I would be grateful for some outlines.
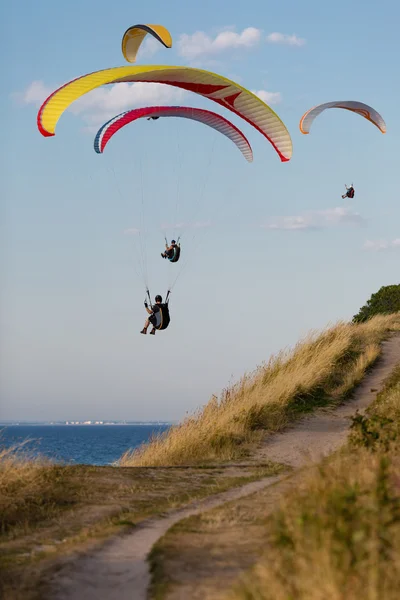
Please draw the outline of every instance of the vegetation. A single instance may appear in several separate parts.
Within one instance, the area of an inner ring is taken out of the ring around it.
[[[65,478],[65,468],[59,465],[53,464],[42,458],[35,456],[26,449],[27,444],[22,444],[0,450],[0,535],[8,534],[17,528],[25,531],[44,519],[48,519],[77,502],[79,486],[74,477]]]
[[[255,448],[265,434],[281,430],[288,422],[319,406],[333,405],[347,397],[379,355],[381,342],[391,330],[400,330],[399,314],[379,316],[359,324],[338,324],[320,333],[313,333],[291,350],[282,352],[223,392],[220,400],[214,397],[202,410],[135,452],[126,453],[118,467],[64,466],[34,456],[22,445],[0,451],[0,596],[12,600],[36,600],[44,595],[40,582],[44,573],[54,568],[58,558],[94,547],[112,534],[134,526],[146,518],[206,496],[279,472],[279,465],[219,465],[218,461],[243,457]],[[327,570],[327,585],[347,585],[343,578],[348,576],[355,584],[348,588],[348,600],[356,599],[358,575],[367,564],[376,589],[390,590],[395,578],[394,552],[398,549],[398,459],[396,455],[400,425],[399,370],[369,415],[356,417],[352,429],[351,450],[326,463],[307,480],[307,494],[303,497],[301,490],[289,494],[284,507],[266,527],[264,518],[252,508],[250,512],[260,520],[253,538],[268,546],[275,560],[259,562],[253,578],[238,593],[240,598],[290,598],[288,590],[295,589],[291,597],[314,599],[309,590],[302,596],[291,579],[305,577],[305,564],[322,560],[321,571]],[[264,577],[273,578],[272,596],[257,596],[265,583]],[[312,569],[311,582],[317,578],[316,569]],[[289,584],[281,574],[290,572]],[[343,559],[332,559],[343,552]],[[385,572],[390,563],[393,571]]]
[[[44,597],[41,581],[43,573],[53,568],[59,558],[77,551],[84,551],[94,547],[108,537],[122,530],[132,528],[148,517],[161,514],[169,509],[177,508],[194,500],[280,472],[283,467],[273,464],[255,465],[248,468],[144,469],[58,465],[34,456],[26,444],[0,450],[0,597],[9,600],[38,600]]]
[[[224,391],[219,399],[215,396],[200,410],[166,432],[156,437],[148,444],[124,454],[119,463],[124,466],[148,466],[194,464],[215,461],[225,461],[246,456],[262,438],[265,434],[279,431],[301,414],[316,407],[340,402],[350,394],[379,355],[380,350],[379,343],[390,330],[400,329],[400,313],[388,316],[378,316],[361,325],[340,323],[320,333],[312,333],[289,351],[283,351]]]
[[[267,537],[264,556],[230,597],[236,600],[318,600],[326,597],[332,600],[360,600],[397,599],[400,583],[400,364],[364,417],[357,416],[353,419],[352,432],[348,446],[308,474],[300,487],[294,488],[287,494],[279,509],[267,522]]]
[[[400,284],[395,285],[384,286],[376,293],[371,295],[371,297],[367,302],[353,318],[353,322],[358,323],[364,322],[373,317],[379,314],[391,314],[400,311]]]

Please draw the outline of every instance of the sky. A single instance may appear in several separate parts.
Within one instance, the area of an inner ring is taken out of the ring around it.
[[[183,2],[159,0],[139,5],[123,0],[71,0],[67,2],[16,0],[2,5],[0,14],[2,65],[0,109],[2,115],[0,205],[0,420],[80,419],[178,420],[207,402],[209,398],[283,348],[291,347],[309,331],[351,318],[380,286],[398,283],[400,248],[398,176],[398,142],[400,132],[398,59],[400,6],[393,0],[373,3],[339,0],[333,4],[312,0],[271,3],[264,0]],[[158,84],[118,84],[92,91],[61,116],[55,137],[43,138],[36,128],[36,114],[43,100],[60,85],[85,73],[126,64],[121,52],[121,38],[127,27],[136,23],[160,23],[170,30],[174,42],[171,50],[147,39],[138,56],[138,64],[186,65],[218,72],[256,93],[274,109],[287,126],[293,140],[293,158],[282,164],[268,141],[242,119],[203,97]],[[229,140],[205,126],[182,119],[141,120],[118,132],[102,156],[93,151],[94,134],[106,120],[127,109],[155,105],[184,105],[215,110],[242,130],[252,145],[255,161],[249,165]],[[315,121],[310,135],[301,135],[298,124],[303,113],[316,104],[336,100],[358,100],[373,106],[384,116],[388,131],[384,136],[367,120],[344,110],[328,110]],[[146,337],[140,334],[146,316],[144,272],[152,295],[164,294],[179,273],[170,301],[171,323],[168,330]],[[169,237],[182,233],[182,259],[175,265],[162,260],[164,226]],[[355,199],[343,201],[344,185],[355,182]]]

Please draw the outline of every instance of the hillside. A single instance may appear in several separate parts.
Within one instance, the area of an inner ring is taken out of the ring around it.
[[[253,373],[246,374],[234,385],[224,390],[220,398],[213,396],[209,402],[197,412],[155,439],[150,443],[125,454],[120,461],[120,466],[157,466],[195,464],[234,460],[247,457],[265,440],[266,436],[280,431],[304,414],[318,407],[339,404],[349,395],[378,357],[380,352],[379,344],[389,331],[400,327],[400,315],[396,314],[387,316],[377,316],[365,323],[355,324],[340,323],[322,332],[312,332],[292,349],[283,351],[258,367]]]
[[[382,350],[381,342],[400,329],[400,313],[389,316],[379,316],[363,324],[338,324],[320,333],[313,332],[291,350],[283,351],[227,389],[218,400],[214,396],[205,407],[163,436],[134,452],[127,453],[116,467],[64,466],[33,457],[24,445],[2,451],[0,455],[0,506],[1,522],[0,547],[1,595],[7,600],[34,600],[57,597],[53,592],[63,581],[70,591],[61,597],[76,598],[87,597],[82,585],[90,569],[97,569],[91,558],[99,557],[101,570],[96,577],[96,599],[111,598],[110,594],[132,584],[131,560],[138,524],[145,537],[149,526],[153,536],[139,543],[139,550],[144,554],[139,562],[146,575],[146,555],[157,538],[158,522],[166,531],[170,514],[176,522],[194,512],[198,513],[263,488],[289,474],[292,467],[279,454],[270,459],[266,450],[275,433],[292,426],[321,407],[333,410],[344,402],[380,357]],[[120,543],[128,548],[123,569],[112,554],[115,546],[117,555],[122,557]],[[386,368],[393,368],[400,355],[391,358]],[[84,565],[80,580],[77,568]],[[103,546],[106,540],[113,540],[111,545]],[[311,435],[310,445],[317,439]],[[103,555],[103,547],[111,553]]]

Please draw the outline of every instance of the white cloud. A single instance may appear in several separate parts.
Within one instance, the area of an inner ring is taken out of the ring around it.
[[[281,97],[281,93],[279,92],[270,92],[263,90],[257,90],[259,91],[252,90],[253,93],[257,96],[264,102],[269,105],[277,104],[281,102],[282,98]]]
[[[176,102],[180,102],[187,92],[174,87],[155,83],[151,83],[137,82],[132,84],[123,82],[114,85],[95,89],[91,93],[84,96],[71,105],[69,110],[74,114],[82,114],[87,122],[93,124],[112,117],[122,111],[145,105],[171,104]]]
[[[50,87],[44,84],[44,82],[39,80],[40,81],[34,81],[27,87],[25,91],[13,93],[11,96],[18,102],[24,104],[31,104],[39,108],[46,99],[58,86]]]
[[[136,234],[140,233],[140,229],[134,228],[127,228],[129,229],[125,229],[123,233],[126,235],[138,235]]]
[[[272,32],[274,33],[269,34],[266,39],[268,43],[275,44],[279,44],[293,46],[298,46],[298,47],[306,45],[306,40],[295,35],[296,34],[290,35],[277,32]]]
[[[318,229],[346,224],[362,224],[365,220],[359,213],[355,212],[348,208],[340,207],[318,211],[311,211],[307,212],[302,215],[292,216],[281,216],[274,219],[269,223],[261,226],[263,228],[273,230],[303,230]]]
[[[370,250],[377,251],[393,249],[400,248],[400,238],[397,238],[391,241],[383,240],[377,240],[373,241],[368,239],[364,244],[363,248],[366,250]]]
[[[120,112],[138,107],[138,106],[172,104],[180,103],[187,92],[170,86],[154,83],[137,82],[132,84],[123,82],[117,84],[98,88],[83,96],[69,107],[69,112],[81,116],[86,125],[86,130],[95,133],[100,125]],[[14,95],[17,99],[25,104],[31,104],[37,107],[58,87],[50,88],[41,81],[33,81],[25,91]]]
[[[214,39],[209,36],[204,32],[198,31],[191,35],[182,33],[177,43],[178,53],[184,58],[193,60],[200,57],[216,55],[233,49],[242,48],[247,49],[258,45],[261,39],[261,30],[253,27],[248,27],[240,33],[230,30],[220,31]]]
[[[305,217],[299,216],[288,216],[286,217],[277,217],[276,220],[266,225],[261,226],[266,229],[285,230],[296,230],[316,228]]]

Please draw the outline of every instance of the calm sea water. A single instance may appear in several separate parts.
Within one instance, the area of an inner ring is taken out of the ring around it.
[[[28,439],[33,441],[26,446],[37,454],[41,454],[54,460],[75,464],[109,465],[119,458],[127,449],[137,447],[142,443],[148,441],[151,435],[168,429],[169,425],[132,425],[86,426],[82,425],[76,426],[71,425],[67,426],[48,425],[0,426],[0,446],[8,447]]]

